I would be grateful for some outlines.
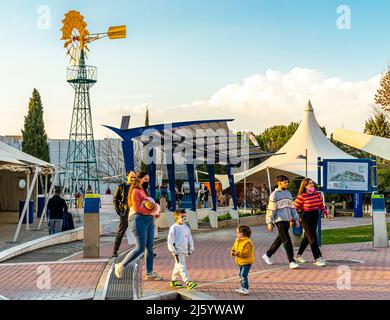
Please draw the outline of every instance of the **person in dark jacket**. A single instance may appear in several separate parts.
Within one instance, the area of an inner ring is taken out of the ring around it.
[[[61,187],[56,186],[55,189],[55,193],[53,197],[49,200],[47,209],[49,214],[49,233],[50,235],[58,233],[60,233],[62,230],[63,221],[64,217],[64,213],[68,212],[68,207],[64,199],[60,197],[61,193]]]
[[[136,174],[134,171],[130,171],[127,176],[127,182],[119,185],[118,186],[114,195],[113,200],[116,213],[119,215],[120,219],[119,227],[114,246],[113,253],[112,257],[118,257],[118,251],[120,247],[123,238],[128,227],[128,216],[130,208],[128,208],[127,202],[128,196],[128,192],[132,183],[136,180]]]

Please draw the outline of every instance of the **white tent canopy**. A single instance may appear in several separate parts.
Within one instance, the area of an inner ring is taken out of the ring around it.
[[[49,169],[53,169],[54,165],[51,164],[34,157],[12,147],[0,141],[0,167],[4,166],[9,169],[22,169],[28,166],[38,166],[41,168]]]
[[[351,159],[353,157],[344,152],[331,143],[321,129],[315,117],[313,107],[310,101],[309,101],[304,111],[304,117],[299,127],[293,137],[276,153],[281,155],[275,155],[259,165],[245,172],[234,173],[235,183],[239,182],[245,179],[249,183],[275,185],[275,179],[277,175],[284,174],[292,178],[306,175],[305,160],[298,156],[305,156],[307,149],[308,167],[308,177],[317,182],[317,161],[318,157],[325,159]],[[220,180],[224,189],[229,187],[227,176],[216,176]]]
[[[348,130],[342,129],[336,129],[333,134],[334,139],[340,142],[353,147],[364,151],[388,160],[390,160],[390,139],[356,132]]]

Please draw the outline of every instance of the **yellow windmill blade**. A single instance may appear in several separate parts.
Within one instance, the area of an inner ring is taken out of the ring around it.
[[[107,33],[108,36],[110,40],[117,39],[121,39],[126,38],[126,25],[121,25],[123,26],[114,26],[110,27]]]
[[[78,11],[72,10],[65,14],[65,18],[62,22],[64,26],[61,28],[62,34],[62,38],[65,42],[64,47],[67,51],[67,55],[69,55],[71,63],[73,62],[77,64],[80,58],[80,53],[85,47],[86,39],[89,33],[86,28],[88,24],[84,21],[84,17]]]

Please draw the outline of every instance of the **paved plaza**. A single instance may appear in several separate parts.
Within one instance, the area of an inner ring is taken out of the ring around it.
[[[209,230],[194,233],[196,253],[188,259],[188,269],[193,280],[199,283],[197,291],[206,294],[214,299],[292,300],[299,299],[303,300],[320,299],[326,300],[365,299],[390,299],[390,249],[374,249],[371,243],[363,243],[323,246],[322,250],[325,258],[330,262],[328,268],[313,267],[310,249],[304,255],[309,262],[297,270],[288,270],[286,256],[282,247],[273,258],[274,265],[267,266],[260,257],[267,250],[276,235],[267,231],[265,226],[253,227],[252,239],[255,245],[256,262],[249,276],[251,295],[243,297],[233,292],[239,287],[239,280],[233,258],[228,255],[235,236],[235,229]],[[101,240],[101,258],[92,260],[84,259],[81,252],[77,252],[55,261],[38,261],[26,256],[23,263],[23,256],[0,265],[0,295],[12,300],[61,299],[92,299],[95,295],[98,287],[105,275],[104,270],[110,267],[110,258],[114,239],[113,235],[105,235]],[[169,254],[165,241],[166,233],[161,231],[156,250],[155,271],[165,276],[163,282],[144,282],[144,291],[145,297],[167,293],[173,291],[168,285],[173,266],[173,257]],[[342,226],[362,225],[362,219],[339,218],[332,221],[323,222],[325,226],[335,228]],[[39,288],[42,265],[49,267],[51,276],[50,288]],[[121,248],[123,254],[132,247],[124,238]],[[33,253],[29,255],[41,257],[42,253]],[[76,243],[71,245],[76,249],[81,245]],[[346,281],[350,275],[350,289]]]

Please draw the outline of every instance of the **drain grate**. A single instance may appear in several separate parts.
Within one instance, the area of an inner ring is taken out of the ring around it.
[[[109,278],[107,282],[104,295],[106,300],[139,300],[142,296],[142,279],[141,268],[140,264],[142,263],[143,259],[135,261],[127,266],[126,267],[123,272],[123,278],[121,279],[116,278],[114,270],[114,263],[112,266],[110,271]]]
[[[357,260],[342,259],[340,260],[327,260],[327,263],[332,264],[344,265],[355,264],[363,264],[364,262],[365,261]]]
[[[358,252],[376,252],[377,250],[373,248],[358,248],[356,249],[352,249],[349,251]]]

